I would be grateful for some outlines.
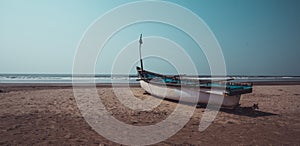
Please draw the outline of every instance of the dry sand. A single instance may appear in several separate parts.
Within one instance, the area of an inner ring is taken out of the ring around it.
[[[203,132],[198,131],[199,122],[205,108],[201,106],[197,107],[195,113],[186,126],[173,136],[166,140],[157,144],[158,145],[236,145],[300,145],[300,85],[288,85],[280,86],[276,86],[255,86],[253,93],[242,96],[241,102],[241,107],[234,110],[228,109],[222,109],[218,114],[214,122]],[[119,145],[106,139],[95,132],[85,121],[78,110],[74,96],[71,87],[0,87],[0,145],[98,145],[102,144],[107,145]],[[116,118],[126,123],[134,125],[150,125],[159,122],[167,117],[176,107],[177,103],[165,100],[156,108],[150,112],[141,112],[133,111],[123,106],[116,99],[112,89],[108,87],[97,87],[98,91],[107,109],[111,111]],[[131,89],[137,98],[156,98],[149,95],[143,94],[144,90],[138,87],[132,87]],[[259,110],[255,111],[249,109],[255,103],[259,103]]]

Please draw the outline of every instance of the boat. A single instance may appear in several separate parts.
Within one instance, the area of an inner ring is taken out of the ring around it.
[[[136,67],[138,74],[138,81],[140,82],[140,86],[148,93],[155,96],[168,99],[190,103],[199,103],[216,105],[220,105],[223,107],[234,107],[238,106],[242,94],[252,93],[252,82],[236,82],[231,78],[222,78],[224,79],[216,78],[210,78],[202,79],[196,76],[178,75],[164,75],[157,73],[149,71],[143,69],[143,65],[141,53],[142,37],[141,33],[139,43],[139,50],[141,67]]]

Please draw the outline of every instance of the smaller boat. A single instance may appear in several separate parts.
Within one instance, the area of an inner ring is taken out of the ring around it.
[[[152,95],[164,98],[186,102],[194,102],[207,104],[208,102],[211,104],[220,105],[224,107],[233,107],[238,106],[242,94],[252,93],[252,83],[240,83],[234,82],[232,78],[218,79],[211,78],[209,79],[202,79],[197,77],[193,77],[184,75],[171,75],[173,76],[164,75],[144,70],[143,65],[141,54],[142,34],[141,34],[139,42],[140,59],[141,67],[136,67],[139,77],[138,81],[139,81],[142,88]],[[222,102],[219,100],[223,98]]]

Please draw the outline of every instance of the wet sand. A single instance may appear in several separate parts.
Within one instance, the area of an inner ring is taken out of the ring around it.
[[[299,145],[300,141],[299,137],[300,133],[300,85],[269,85],[267,86],[254,86],[253,93],[249,94],[243,95],[241,101],[241,107],[234,110],[230,109],[221,109],[213,123],[203,132],[198,132],[199,123],[205,109],[203,105],[198,106],[189,122],[176,134],[164,141],[155,145],[251,145]],[[0,145],[119,145],[108,140],[96,133],[87,123],[81,115],[75,100],[72,87],[40,86],[36,87],[30,86],[0,86]],[[171,101],[165,100],[156,108],[152,111],[148,112],[140,112],[131,110],[122,105],[116,98],[111,87],[106,86],[97,87],[98,93],[107,109],[119,120],[132,125],[150,125],[161,121],[166,118],[176,107],[177,103]],[[151,98],[159,99],[150,95],[144,94],[144,90],[137,86],[133,86],[131,89],[135,96],[142,99]],[[250,107],[255,103],[259,103],[259,110],[253,111]]]

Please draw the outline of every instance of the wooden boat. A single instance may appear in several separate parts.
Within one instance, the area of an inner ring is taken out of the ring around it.
[[[177,75],[171,76],[163,75],[156,73],[144,70],[141,56],[142,34],[139,41],[140,45],[139,49],[140,51],[140,59],[141,67],[136,68],[138,73],[140,85],[147,92],[155,96],[186,102],[190,102],[207,103],[218,105],[219,104],[224,107],[233,107],[239,105],[240,98],[242,94],[251,93],[252,91],[252,83],[239,83],[233,82],[231,78],[223,79],[213,79],[215,78],[208,79],[204,79],[186,76],[184,75]]]

